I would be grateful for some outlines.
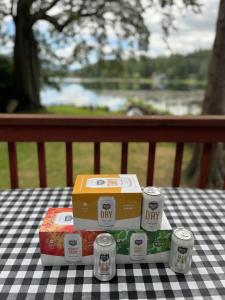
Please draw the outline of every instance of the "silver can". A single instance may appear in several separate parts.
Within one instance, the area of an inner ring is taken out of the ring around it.
[[[116,211],[115,205],[115,201],[114,197],[105,196],[101,196],[98,200],[98,222],[100,227],[112,227],[115,223],[115,209]]]
[[[163,210],[164,202],[164,197],[161,193],[159,188],[153,187],[145,187],[143,190],[143,194],[142,215],[142,219],[141,224],[142,228],[146,230],[147,231],[154,231],[159,230],[161,225],[162,219]]]
[[[192,252],[194,244],[194,236],[192,232],[188,229],[184,228],[176,228],[173,232],[172,236],[170,253],[169,254],[169,265],[171,269],[175,272],[185,274],[189,271],[191,267],[192,257]]]
[[[102,233],[97,236],[94,243],[94,276],[101,281],[108,281],[112,279],[115,275],[116,273],[116,243],[112,235],[108,233]]]

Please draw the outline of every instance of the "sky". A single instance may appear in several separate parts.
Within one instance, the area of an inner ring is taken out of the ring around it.
[[[191,52],[195,50],[202,49],[208,49],[212,47],[215,35],[215,29],[218,12],[219,4],[219,0],[200,0],[202,5],[201,12],[200,14],[196,14],[190,10],[188,11],[183,11],[176,9],[174,13],[175,17],[174,24],[177,30],[173,30],[170,34],[168,41],[169,46],[170,50],[162,38],[162,32],[160,26],[160,14],[158,9],[150,13],[147,17],[147,21],[151,30],[151,35],[149,49],[149,54],[154,57],[160,55],[167,55],[171,53],[179,53],[183,54]]]
[[[148,56],[155,57],[163,55],[169,55],[173,53],[178,53],[185,54],[201,49],[208,49],[212,47],[215,34],[215,30],[217,15],[218,14],[219,0],[199,0],[202,5],[201,12],[200,14],[195,14],[190,8],[188,11],[181,8],[176,8],[174,11],[174,25],[177,29],[171,31],[166,43],[163,39],[163,37],[160,20],[162,15],[159,7],[156,7],[147,13],[145,15],[145,19],[148,26],[150,28],[151,34],[149,42]],[[61,57],[66,57],[71,53],[73,49],[72,45],[66,45],[62,48],[55,49],[56,51]],[[0,53],[6,54],[12,51],[12,43],[9,43],[0,48]],[[12,22],[9,18],[7,27],[10,33],[14,32]],[[46,22],[39,22],[37,25],[40,29],[45,30],[47,26]],[[93,53],[90,57],[90,62],[95,62],[96,57]],[[112,33],[111,40],[112,46],[114,42]]]

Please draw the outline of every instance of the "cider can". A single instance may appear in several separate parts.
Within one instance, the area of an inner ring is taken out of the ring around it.
[[[112,227],[115,223],[115,201],[114,197],[103,196],[98,198],[98,220],[99,226],[104,227]]]
[[[185,274],[189,271],[191,267],[192,257],[192,252],[194,244],[194,236],[192,232],[188,229],[187,228],[177,227],[173,232],[171,242],[171,247],[169,255],[169,265],[170,267],[174,272],[179,273]]]
[[[147,252],[147,237],[146,233],[134,233],[131,235],[130,242],[130,256],[131,260],[137,260],[135,261],[143,260],[146,258]]]
[[[82,240],[80,234],[76,233],[69,233],[64,235],[64,256],[67,261],[73,263],[71,262],[75,262],[75,263],[80,261],[82,257]]]
[[[143,190],[143,196],[142,213],[142,217],[141,224],[142,228],[146,230],[147,231],[154,231],[159,230],[161,225],[162,219],[163,210],[164,202],[164,197],[161,193],[159,188],[153,187],[145,187]]]
[[[102,233],[97,236],[94,243],[94,275],[98,280],[103,281],[108,281],[112,279],[115,275],[116,273],[116,243],[112,235],[108,233]]]

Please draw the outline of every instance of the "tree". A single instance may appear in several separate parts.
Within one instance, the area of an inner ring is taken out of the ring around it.
[[[53,43],[47,43],[48,50],[52,50],[51,54],[55,55],[56,43],[66,43],[71,42],[74,46],[73,56],[86,57],[86,53],[94,49],[100,57],[104,54],[105,45],[110,44],[109,29],[113,30],[117,37],[118,46],[111,53],[117,55],[123,48],[123,41],[126,40],[133,47],[145,50],[148,44],[149,32],[144,17],[145,11],[155,4],[160,6],[164,9],[162,25],[165,33],[167,33],[172,20],[170,11],[172,7],[178,5],[179,0],[131,0],[65,0],[0,0],[0,22],[3,23],[5,17],[11,16],[15,25],[14,50],[14,82],[15,96],[19,102],[19,109],[30,108],[38,108],[40,105],[40,52],[42,47],[49,39]],[[35,24],[41,20],[48,22],[51,26],[47,32],[41,32]],[[196,0],[183,0],[184,7],[198,8]],[[84,29],[88,29],[88,32],[81,34]]]
[[[221,0],[220,2],[217,23],[216,28],[216,32],[208,74],[208,81],[205,93],[202,112],[205,115],[225,115],[225,0]],[[224,153],[224,148],[222,144],[214,145],[211,156],[211,162],[209,171],[208,184],[209,187],[213,187],[222,188],[225,174]],[[196,144],[193,156],[187,169],[187,175],[193,178],[198,177],[199,171],[199,164],[202,151],[202,147]]]

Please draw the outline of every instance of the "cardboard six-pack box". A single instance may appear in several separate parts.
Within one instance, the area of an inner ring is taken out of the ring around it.
[[[51,266],[58,265],[93,265],[94,260],[93,253],[93,244],[97,235],[106,231],[100,230],[78,230],[74,229],[72,208],[49,208],[44,219],[39,231],[40,247],[41,260],[43,265]],[[115,239],[117,246],[116,263],[135,263],[168,262],[168,252],[170,248],[171,235],[172,231],[171,227],[164,213],[161,229],[155,232],[147,232],[143,230],[114,230],[109,231]],[[135,256],[135,253],[140,252],[141,244],[143,235],[145,236],[146,244],[146,252],[144,256]],[[133,248],[134,244],[137,249]]]
[[[97,175],[78,175],[76,179],[72,194],[72,199],[74,222],[74,226],[78,229],[113,229],[117,228],[124,229],[140,229],[141,210],[142,200],[142,192],[136,175],[132,174],[105,174]]]
[[[142,229],[138,230],[111,230],[110,233],[114,238],[116,242],[116,262],[120,264],[133,263],[167,263],[168,261],[170,247],[171,241],[172,229],[164,212],[160,229],[154,232],[148,232]]]
[[[99,230],[75,230],[73,223],[73,217],[72,208],[49,208],[46,214],[42,224],[39,231],[39,238],[40,250],[42,265],[46,265],[50,266],[57,265],[67,265],[71,264],[86,265],[93,265],[93,244],[97,235],[103,232]]]

